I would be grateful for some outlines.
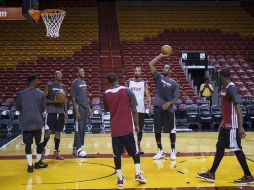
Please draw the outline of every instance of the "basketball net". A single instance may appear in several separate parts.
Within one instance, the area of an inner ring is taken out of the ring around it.
[[[59,33],[62,22],[66,14],[66,12],[62,10],[57,10],[51,9],[53,10],[47,9],[49,10],[44,10],[41,14],[43,20],[45,24],[47,32],[46,37],[57,38],[59,37]]]

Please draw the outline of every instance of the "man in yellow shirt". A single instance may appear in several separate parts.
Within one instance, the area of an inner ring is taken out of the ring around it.
[[[208,99],[211,105],[211,99],[214,89],[213,91],[213,87],[210,83],[209,85],[209,80],[210,79],[206,78],[204,83],[200,85],[200,90],[201,96],[205,98],[207,101]]]

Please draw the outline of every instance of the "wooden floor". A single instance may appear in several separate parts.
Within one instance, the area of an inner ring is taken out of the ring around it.
[[[29,190],[60,189],[116,189],[116,177],[112,155],[111,139],[109,134],[86,134],[86,146],[83,148],[89,153],[89,158],[81,159],[75,158],[71,156],[73,139],[73,135],[69,134],[63,134],[60,146],[61,153],[65,156],[65,160],[61,161],[52,159],[52,153],[54,149],[53,135],[48,144],[46,153],[50,156],[45,161],[49,164],[48,168],[36,170],[32,173],[26,173],[27,163],[24,154],[24,145],[21,144],[20,136],[0,149],[0,185],[1,189],[24,189]],[[162,160],[153,161],[152,157],[156,151],[156,146],[155,139],[153,134],[145,134],[142,142],[142,146],[145,154],[141,159],[141,167],[144,176],[147,180],[147,184],[143,185],[137,184],[134,180],[134,167],[132,159],[126,155],[122,159],[122,167],[125,178],[125,189],[172,189],[176,190],[183,189],[213,189],[219,190],[226,189],[230,190],[239,189],[240,187],[232,183],[234,179],[242,177],[243,174],[235,156],[227,152],[216,174],[216,182],[212,183],[206,182],[201,180],[194,175],[198,172],[207,171],[212,163],[218,133],[208,132],[191,132],[189,133],[178,133],[176,148],[178,156],[176,162],[170,161],[169,156]],[[254,141],[254,132],[248,132],[246,139],[242,141],[243,148],[247,156],[250,169],[254,173],[254,151],[253,147]],[[169,138],[165,133],[162,140],[164,151],[169,153]],[[254,189],[254,186],[242,186],[242,190]]]

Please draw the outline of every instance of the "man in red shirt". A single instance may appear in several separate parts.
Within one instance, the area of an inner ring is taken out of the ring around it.
[[[243,117],[241,109],[241,99],[238,93],[238,91],[234,83],[231,82],[230,77],[230,69],[224,67],[219,73],[219,79],[222,86],[220,93],[222,113],[222,120],[221,124],[217,143],[216,147],[217,147],[215,156],[213,164],[211,169],[204,173],[197,173],[197,177],[201,178],[208,181],[213,182],[215,181],[215,173],[224,155],[224,152],[226,148],[234,152],[242,168],[244,173],[243,177],[234,181],[234,183],[239,184],[250,184],[254,183],[254,179],[250,171],[246,161],[246,158],[241,146],[241,138],[244,138],[246,135],[243,126]]]
[[[110,113],[110,124],[112,140],[113,153],[115,166],[118,178],[117,181],[117,187],[123,187],[123,182],[124,178],[121,171],[121,154],[124,147],[129,155],[133,158],[135,166],[136,171],[135,180],[141,184],[147,183],[141,174],[140,167],[140,158],[137,140],[135,132],[139,132],[138,121],[138,114],[136,109],[137,103],[134,93],[129,89],[123,86],[119,86],[116,74],[114,73],[109,73],[107,77],[108,81],[112,87],[105,91],[104,100],[104,108],[106,112],[109,111]]]

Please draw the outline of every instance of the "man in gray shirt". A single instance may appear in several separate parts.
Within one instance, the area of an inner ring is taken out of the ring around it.
[[[156,160],[165,157],[165,154],[162,148],[161,139],[161,132],[170,133],[171,151],[171,160],[175,160],[176,158],[175,150],[176,134],[175,118],[173,104],[178,100],[179,96],[179,87],[176,81],[171,78],[170,75],[171,69],[170,65],[165,65],[163,71],[163,76],[158,72],[155,67],[155,63],[163,57],[169,56],[167,55],[160,54],[152,60],[149,64],[151,73],[152,73],[155,83],[156,93],[154,103],[154,126],[155,136],[157,144],[158,150],[156,155],[152,158]]]
[[[79,67],[76,71],[76,74],[77,78],[72,82],[71,87],[71,93],[75,115],[75,120],[76,118],[75,125],[75,134],[73,148],[73,154],[74,154],[79,157],[86,157],[87,153],[83,150],[80,148],[85,145],[84,144],[85,130],[87,126],[87,121],[88,115],[92,116],[92,112],[90,108],[88,98],[87,87],[86,82],[82,79],[84,79],[85,73],[83,69]]]
[[[43,118],[43,113],[46,108],[46,100],[45,96],[43,92],[37,89],[38,85],[38,79],[36,75],[28,75],[27,79],[29,87],[20,92],[17,97],[15,101],[17,110],[20,112],[20,116],[19,120],[21,129],[23,132],[23,141],[25,144],[25,150],[26,156],[28,163],[28,167],[27,172],[33,172],[33,168],[45,168],[49,165],[41,160],[41,155],[43,151],[43,143],[41,143],[42,128],[44,123]],[[37,146],[36,162],[33,167],[32,158],[32,153],[31,146],[33,143],[33,137]]]
[[[46,112],[47,112],[45,124],[45,129],[44,144],[44,148],[43,157],[45,153],[45,147],[50,138],[50,134],[51,134],[53,130],[55,132],[55,136],[54,140],[55,144],[55,148],[53,157],[59,160],[63,160],[64,158],[59,152],[60,136],[62,129],[63,131],[65,121],[68,119],[67,112],[67,102],[58,102],[56,98],[56,93],[59,91],[65,92],[65,85],[61,83],[62,79],[62,75],[61,71],[55,71],[54,76],[54,82],[49,82],[46,87],[45,90],[45,95],[47,99],[47,108]]]

